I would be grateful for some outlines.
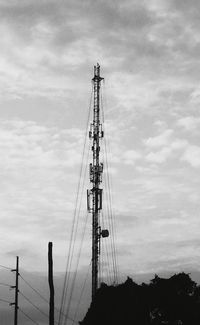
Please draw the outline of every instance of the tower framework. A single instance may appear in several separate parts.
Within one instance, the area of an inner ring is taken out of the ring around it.
[[[100,212],[102,209],[102,189],[100,186],[102,182],[103,164],[100,160],[100,139],[104,137],[104,133],[102,129],[102,125],[100,122],[100,90],[101,82],[104,78],[100,77],[100,66],[98,63],[94,68],[94,76],[92,80],[93,82],[94,97],[93,116],[93,121],[90,126],[89,136],[92,141],[92,146],[93,158],[92,162],[89,167],[90,181],[92,184],[92,188],[88,191],[87,195],[88,205],[88,211],[92,213],[92,300],[95,295],[98,288],[98,272],[99,266],[100,244],[101,237],[108,237],[108,230],[101,230],[100,221]]]

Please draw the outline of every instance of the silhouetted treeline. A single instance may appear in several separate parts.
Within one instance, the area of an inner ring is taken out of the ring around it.
[[[124,283],[117,286],[107,286],[106,284],[102,284],[97,293],[95,298],[90,307],[84,319],[80,324],[85,325],[157,325],[195,325],[200,324],[200,287],[193,281],[191,279],[189,275],[184,273],[180,273],[174,275],[167,279],[155,275],[154,279],[148,284],[143,283],[139,285],[133,282],[132,278],[128,278]]]

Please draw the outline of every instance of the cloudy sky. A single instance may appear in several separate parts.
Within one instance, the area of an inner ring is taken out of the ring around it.
[[[47,267],[47,241],[54,241],[54,272],[63,272],[69,242],[84,134],[91,91],[91,79],[93,75],[93,65],[99,62],[105,82],[103,89],[105,101],[106,136],[109,141],[109,159],[112,179],[114,207],[116,215],[118,262],[121,278],[126,275],[168,271],[198,271],[200,267],[199,239],[200,231],[199,201],[200,183],[199,177],[200,165],[200,150],[199,139],[200,117],[199,111],[200,97],[200,2],[196,0],[127,0],[121,1],[115,0],[0,0],[0,202],[0,248],[1,264],[14,268],[16,254],[20,256],[20,266],[26,272],[36,271],[45,274]],[[89,241],[85,248],[85,259],[82,265],[82,273],[86,265],[90,250]],[[92,231],[89,227],[88,239]]]

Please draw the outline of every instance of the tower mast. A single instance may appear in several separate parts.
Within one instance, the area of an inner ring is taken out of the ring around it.
[[[92,188],[88,192],[87,196],[88,202],[88,211],[92,213],[92,300],[95,295],[98,288],[98,271],[99,265],[100,245],[100,241],[101,237],[108,237],[108,230],[101,230],[99,219],[102,206],[102,188],[99,187],[102,181],[103,165],[99,160],[100,146],[100,138],[103,138],[104,134],[102,130],[102,125],[100,122],[100,86],[103,79],[100,75],[100,66],[97,62],[97,64],[94,68],[94,76],[92,80],[93,82],[94,97],[93,116],[93,121],[90,126],[89,136],[92,140],[92,144],[93,160],[90,164],[89,173],[90,171],[90,181],[92,184]]]

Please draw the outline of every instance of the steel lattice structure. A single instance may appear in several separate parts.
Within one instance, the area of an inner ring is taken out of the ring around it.
[[[101,163],[99,158],[100,150],[100,140],[104,135],[100,121],[100,90],[101,82],[104,78],[100,77],[100,66],[98,63],[94,68],[93,86],[94,94],[93,118],[93,122],[90,126],[89,136],[92,140],[92,144],[93,160],[90,164],[89,172],[90,174],[90,182],[92,183],[92,187],[87,193],[88,211],[92,213],[92,300],[95,295],[98,288],[98,272],[99,266],[100,244],[101,237],[108,237],[108,230],[101,230],[100,221],[99,223],[100,216],[100,212],[102,209],[102,188],[99,187],[102,181],[103,167],[103,163]]]

